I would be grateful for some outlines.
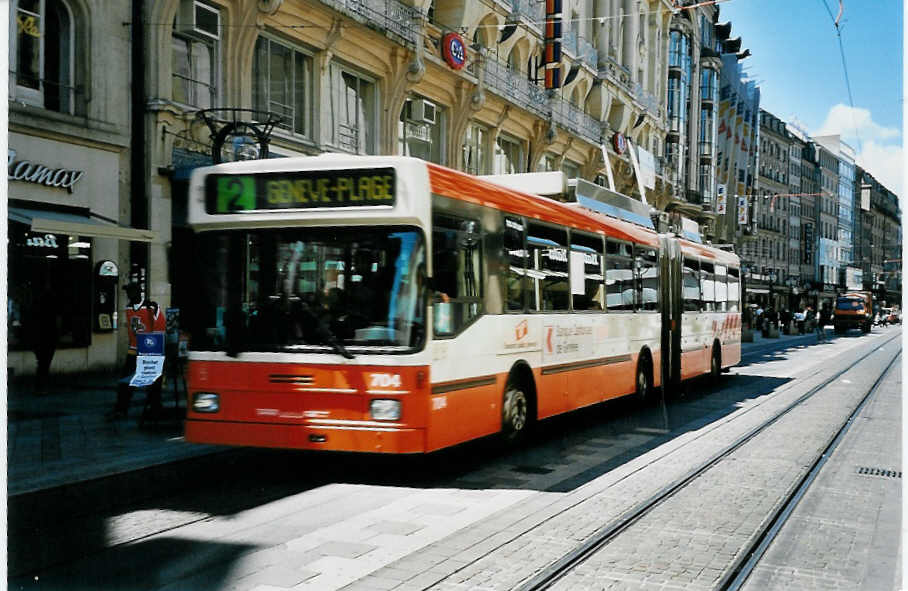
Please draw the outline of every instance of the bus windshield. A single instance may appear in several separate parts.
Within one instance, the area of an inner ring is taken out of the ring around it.
[[[425,317],[424,244],[420,230],[410,227],[368,227],[336,228],[289,228],[210,232],[199,234],[200,288],[196,294],[192,348],[198,350],[337,352],[349,357],[354,353],[406,353],[421,349],[425,336]]]

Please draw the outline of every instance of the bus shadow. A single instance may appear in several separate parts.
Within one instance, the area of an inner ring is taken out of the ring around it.
[[[689,432],[703,428],[735,412],[745,402],[770,393],[791,380],[764,376],[736,375],[723,377],[721,389],[703,380],[693,380],[685,384],[684,389],[644,405],[629,397],[608,402],[539,423],[531,442],[519,449],[504,452],[490,439],[439,453],[436,465],[447,465],[449,473],[458,464],[463,467],[463,474],[455,478],[455,487],[470,489],[527,489],[551,492],[569,492],[630,461]],[[483,466],[477,466],[477,458],[484,458]]]

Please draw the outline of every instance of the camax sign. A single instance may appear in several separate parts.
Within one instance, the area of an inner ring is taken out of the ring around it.
[[[52,187],[65,188],[72,194],[74,185],[84,176],[85,172],[81,170],[70,169],[62,167],[58,168],[52,168],[40,163],[23,159],[17,161],[17,151],[13,149],[8,149],[8,180],[34,183]]]

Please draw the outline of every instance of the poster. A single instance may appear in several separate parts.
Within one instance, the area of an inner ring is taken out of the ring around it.
[[[162,375],[165,357],[158,355],[139,355],[136,361],[136,371],[129,383],[130,386],[137,387],[144,387],[149,386]]]

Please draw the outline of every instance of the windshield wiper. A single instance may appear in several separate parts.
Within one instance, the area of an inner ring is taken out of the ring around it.
[[[328,331],[330,338],[326,340],[326,343],[331,346],[333,350],[342,356],[347,359],[354,359],[354,355],[347,350],[336,338],[335,336]]]
[[[338,340],[336,336],[331,331],[329,327],[322,321],[317,321],[317,326],[316,335],[323,343],[328,345],[336,352],[347,359],[354,359],[354,355],[347,350]]]

